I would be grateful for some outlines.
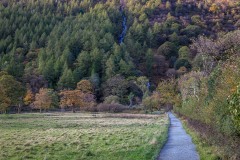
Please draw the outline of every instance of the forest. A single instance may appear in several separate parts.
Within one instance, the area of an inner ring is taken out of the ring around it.
[[[164,109],[172,109],[178,114],[186,118],[191,126],[200,132],[204,132],[203,138],[211,135],[212,139],[207,140],[211,144],[221,146],[217,153],[221,158],[239,158],[240,124],[240,108],[239,104],[240,86],[240,57],[240,2],[236,0],[144,0],[137,1],[130,0],[0,0],[0,113],[16,113],[34,111],[44,112],[48,111],[61,110],[100,112],[122,112],[128,110],[143,113],[150,113]],[[219,138],[225,140],[220,142]],[[228,149],[223,147],[228,145]]]

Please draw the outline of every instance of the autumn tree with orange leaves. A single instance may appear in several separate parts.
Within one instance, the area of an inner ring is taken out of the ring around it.
[[[79,108],[91,106],[95,105],[95,98],[93,94],[87,93],[83,93],[82,91],[78,90],[64,90],[60,92],[60,99],[61,97],[60,104],[61,108],[64,109],[66,107],[70,107],[72,110],[72,112],[75,112],[75,107],[81,107]]]
[[[53,108],[58,106],[58,97],[56,93],[53,89],[41,88],[39,92],[39,93],[36,94],[34,103],[33,104],[33,108],[35,109],[39,109],[41,113],[44,108],[45,112],[47,109]]]

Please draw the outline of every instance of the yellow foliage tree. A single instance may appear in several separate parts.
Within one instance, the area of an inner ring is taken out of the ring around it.
[[[173,87],[175,86],[172,86],[173,82],[173,79],[172,81],[170,80],[168,81],[163,81],[158,84],[157,91],[160,92],[161,96],[162,103],[171,103],[172,99],[172,98],[174,95],[174,89]]]
[[[170,80],[163,81],[159,83],[157,89],[156,89],[160,94],[160,103],[163,105],[169,104],[173,105],[177,105],[181,104],[179,98],[178,93],[177,95],[176,87],[177,85],[175,80],[174,79],[170,79]]]
[[[81,81],[77,83],[77,90],[79,90],[84,93],[93,93],[93,89],[94,91],[92,83],[88,80],[81,80]]]
[[[28,89],[26,94],[24,98],[24,104],[26,105],[30,105],[34,100],[34,95],[32,91],[30,90],[32,89]]]
[[[209,11],[214,12],[212,13],[217,13],[219,10],[219,6],[217,4],[213,3],[209,9]]]

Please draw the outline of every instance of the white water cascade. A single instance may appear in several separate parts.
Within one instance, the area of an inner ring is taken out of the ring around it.
[[[124,38],[126,34],[127,30],[126,17],[124,13],[124,8],[125,4],[124,0],[120,0],[120,6],[121,4],[120,9],[120,13],[121,11],[123,21],[122,22],[122,31],[119,37],[119,44],[121,44],[124,40]]]

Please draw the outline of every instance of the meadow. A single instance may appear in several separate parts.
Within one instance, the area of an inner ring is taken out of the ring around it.
[[[68,159],[85,160],[89,159],[94,160],[135,160],[139,159],[144,160],[155,159],[159,152],[167,137],[168,121],[167,115],[163,115],[119,114],[101,114],[79,113],[45,113],[41,114],[35,113],[28,113],[26,114],[0,115],[0,160],[8,160],[31,159],[38,160],[49,159],[64,160]]]

